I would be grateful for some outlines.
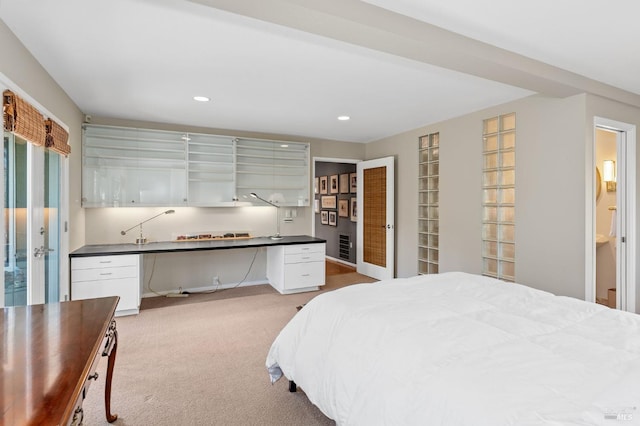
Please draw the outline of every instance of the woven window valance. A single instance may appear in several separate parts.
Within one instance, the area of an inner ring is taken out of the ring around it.
[[[30,104],[10,91],[6,90],[3,94],[3,104],[4,126],[5,130],[13,132],[17,135],[34,144],[40,146],[44,146],[45,142],[46,132],[44,122],[44,118],[40,112]]]
[[[45,122],[46,136],[46,147],[59,154],[67,156],[71,153],[71,147],[67,144],[69,134],[56,122],[48,118]]]
[[[71,150],[68,144],[68,133],[57,123],[49,118],[45,119],[39,110],[9,90],[3,91],[3,107],[4,129],[13,133],[38,146],[44,146],[60,154],[67,156],[70,154]]]

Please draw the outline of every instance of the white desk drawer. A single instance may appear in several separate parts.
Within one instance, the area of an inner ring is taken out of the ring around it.
[[[322,262],[314,262],[290,264],[285,265],[285,289],[289,290],[293,289],[324,285],[324,272],[325,264],[323,260]]]
[[[80,257],[72,259],[72,270],[83,269],[110,268],[128,266],[138,266],[139,255],[135,255],[100,256]]]
[[[138,278],[139,272],[139,268],[136,266],[125,266],[121,267],[114,267],[95,269],[82,269],[72,270],[72,282],[80,282],[89,281],[106,280],[126,278]]]
[[[325,252],[305,252],[307,253],[293,254],[285,254],[284,259],[285,264],[299,263],[312,262],[320,262],[325,260]]]
[[[120,311],[139,309],[139,298],[138,279],[124,278],[122,279],[115,279],[99,281],[73,282],[72,287],[72,300],[78,300],[114,296],[121,296],[115,312]]]
[[[325,243],[317,243],[315,244],[310,244],[290,245],[284,246],[284,255],[292,254],[315,253],[320,253],[325,254]]]

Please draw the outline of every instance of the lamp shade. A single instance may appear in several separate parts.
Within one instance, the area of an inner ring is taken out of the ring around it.
[[[603,180],[606,182],[615,182],[616,180],[615,161],[611,160],[605,160],[603,164]]]

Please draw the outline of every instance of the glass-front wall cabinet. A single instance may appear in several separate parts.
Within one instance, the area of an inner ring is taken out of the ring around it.
[[[186,205],[186,173],[185,142],[178,133],[126,128],[95,126],[85,126],[83,136],[83,207],[94,207],[153,206],[159,204]]]
[[[204,134],[92,125],[84,125],[83,130],[83,207],[170,206],[235,206],[250,203],[263,203],[249,196],[252,192],[278,205],[287,206],[309,206],[309,143],[285,142]]]
[[[276,142],[260,140],[236,139],[236,157],[237,195],[239,199],[244,199],[253,192],[277,205],[300,206],[309,206],[309,186],[308,182],[309,160],[309,153],[308,144],[288,142]]]

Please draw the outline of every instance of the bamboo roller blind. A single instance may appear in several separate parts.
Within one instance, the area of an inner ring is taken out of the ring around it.
[[[38,146],[45,146],[53,151],[66,156],[70,155],[71,149],[68,143],[68,133],[57,123],[49,118],[46,119],[36,108],[26,101],[9,90],[3,91],[3,109],[4,129],[17,135]]]
[[[378,168],[365,169],[363,178],[364,194],[364,208],[360,209],[363,213],[363,257],[365,262],[384,267],[386,266],[386,167],[376,167]]]

